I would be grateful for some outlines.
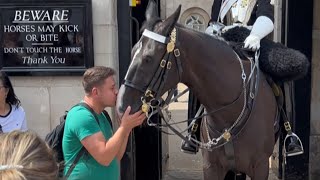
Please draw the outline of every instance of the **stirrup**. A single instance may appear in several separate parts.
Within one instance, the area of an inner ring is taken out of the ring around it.
[[[303,145],[300,139],[296,134],[292,132],[291,134],[287,134],[284,140],[284,155],[287,157],[289,157],[303,154],[304,152]],[[291,137],[293,138],[297,138],[296,139],[299,144],[298,144],[301,149],[297,151],[292,151],[294,152],[287,151],[286,146],[287,146],[286,144],[287,140],[291,138]]]
[[[199,150],[199,146],[196,146],[196,147],[187,142],[183,140],[182,139],[181,146],[180,150],[185,153],[190,154],[196,154]],[[192,141],[191,136],[192,135],[188,135],[187,137],[189,141]]]

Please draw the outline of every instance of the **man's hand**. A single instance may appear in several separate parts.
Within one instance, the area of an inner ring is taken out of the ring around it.
[[[260,47],[260,38],[257,36],[252,34],[250,35],[245,39],[244,44],[244,48],[250,49],[254,51],[258,50]]]
[[[133,128],[142,124],[146,117],[145,112],[144,114],[141,110],[135,113],[130,115],[131,108],[129,105],[126,110],[121,119],[121,122],[120,127],[122,127],[128,131],[130,132]]]

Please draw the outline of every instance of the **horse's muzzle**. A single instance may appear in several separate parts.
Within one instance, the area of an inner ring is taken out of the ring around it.
[[[134,113],[140,110],[141,110],[141,106],[142,104],[140,96],[136,96],[138,95],[130,88],[129,89],[122,85],[119,90],[117,98],[116,109],[116,110],[118,114],[119,115],[123,114],[126,110],[128,106],[131,106],[131,112],[130,114]]]

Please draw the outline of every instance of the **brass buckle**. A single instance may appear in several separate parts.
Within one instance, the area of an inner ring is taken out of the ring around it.
[[[167,67],[167,69],[171,69],[172,65],[172,63],[170,62],[168,62]]]
[[[162,61],[160,63],[160,67],[164,68],[166,64],[166,60],[162,59]]]
[[[146,113],[149,112],[149,105],[146,103],[144,101],[141,107],[142,112]]]
[[[229,141],[231,137],[231,133],[227,130],[225,130],[225,131],[222,136],[223,136],[224,139],[228,142]]]
[[[291,127],[290,123],[288,121],[284,123],[285,129],[287,131],[291,131],[292,130]]]
[[[175,49],[174,52],[175,57],[179,57],[180,56],[180,52],[179,49]]]
[[[198,125],[199,124],[194,123],[191,128],[192,133],[195,133],[197,131]]]
[[[148,97],[153,97],[152,92],[152,91],[148,89],[147,91],[146,89],[145,96]]]

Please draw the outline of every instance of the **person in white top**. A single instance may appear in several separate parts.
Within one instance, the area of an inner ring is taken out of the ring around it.
[[[10,132],[14,130],[19,130],[26,131],[27,129],[27,125],[26,121],[25,112],[21,105],[20,101],[15,94],[10,80],[6,73],[2,71],[0,71],[0,133],[6,133]]]

